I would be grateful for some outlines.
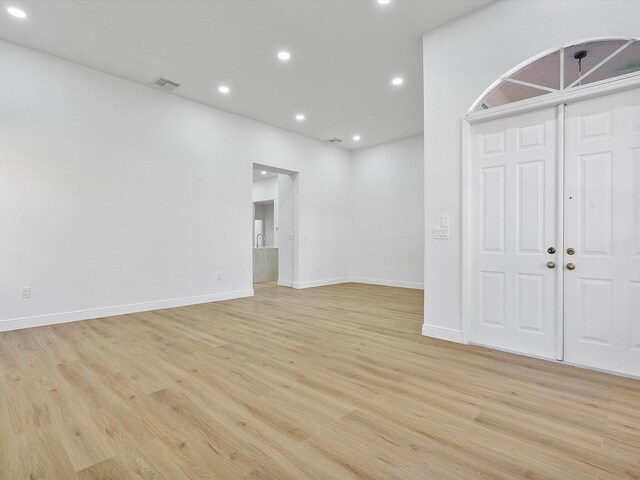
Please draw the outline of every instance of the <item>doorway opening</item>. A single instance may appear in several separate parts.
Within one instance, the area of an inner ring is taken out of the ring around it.
[[[252,236],[253,283],[271,282],[280,286],[293,287],[298,279],[297,216],[298,173],[296,172],[261,164],[253,164],[253,173],[252,202],[253,203]]]

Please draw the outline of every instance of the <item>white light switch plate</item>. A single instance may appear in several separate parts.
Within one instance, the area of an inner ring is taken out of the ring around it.
[[[449,239],[449,230],[448,228],[444,228],[438,227],[440,228],[433,228],[433,238],[436,239]]]

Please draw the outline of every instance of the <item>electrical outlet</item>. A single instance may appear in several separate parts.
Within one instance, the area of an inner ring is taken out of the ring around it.
[[[21,297],[22,298],[30,298],[31,294],[31,290],[30,287],[22,287],[20,291]]]

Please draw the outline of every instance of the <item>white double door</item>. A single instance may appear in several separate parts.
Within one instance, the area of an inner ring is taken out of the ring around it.
[[[558,107],[482,123],[472,126],[473,147],[471,215],[472,219],[470,326],[469,338],[472,342],[541,357],[563,359],[568,362],[640,377],[640,91],[635,90],[570,104],[562,110]]]

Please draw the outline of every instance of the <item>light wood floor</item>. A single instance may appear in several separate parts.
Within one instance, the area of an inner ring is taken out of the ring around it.
[[[353,284],[298,290],[259,283],[252,298],[18,331],[0,334],[0,480],[37,479],[227,479],[320,480],[343,479],[563,479],[640,479],[640,382],[475,347],[463,346],[421,337],[422,295],[420,291]]]

